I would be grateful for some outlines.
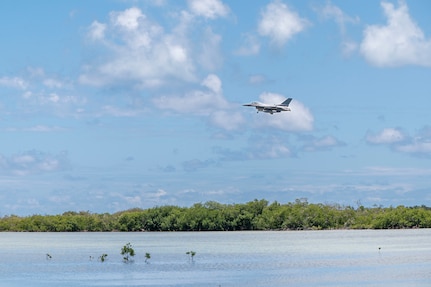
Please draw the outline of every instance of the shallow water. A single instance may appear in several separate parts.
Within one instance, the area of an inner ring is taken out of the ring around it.
[[[431,229],[417,229],[415,230],[360,230],[304,231],[219,232],[121,233],[0,233],[0,286],[215,286],[404,286],[431,286]],[[123,263],[120,253],[121,247],[130,241],[137,254],[133,263]],[[101,262],[96,259],[104,253],[108,254],[107,261]],[[197,254],[192,262],[186,252],[192,250]],[[145,263],[145,252],[152,254],[149,263]],[[46,258],[47,253],[51,255],[51,259]]]

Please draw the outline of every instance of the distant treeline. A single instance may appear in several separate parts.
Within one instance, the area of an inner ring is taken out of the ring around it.
[[[334,229],[389,229],[412,228],[431,228],[431,208],[424,206],[407,207],[403,206],[393,207],[374,207],[368,208],[360,205],[356,208],[334,204],[316,204],[308,203],[306,199],[298,199],[294,202],[283,204],[276,202],[270,203],[266,200],[260,200],[256,200],[242,204],[222,204],[212,201],[204,203],[197,203],[190,207],[163,206],[146,209],[133,209],[111,214],[107,213],[101,214],[86,212],[66,212],[60,215],[35,215],[23,217],[12,215],[0,218],[0,231],[57,232],[100,231],[224,231],[247,230],[311,230]]]

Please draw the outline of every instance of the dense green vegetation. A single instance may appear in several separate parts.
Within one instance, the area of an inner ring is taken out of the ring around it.
[[[0,231],[60,232],[95,231],[223,231],[246,230],[277,230],[340,229],[388,229],[411,228],[431,228],[431,208],[424,206],[407,207],[403,206],[393,207],[373,207],[367,208],[363,206],[354,207],[331,204],[313,204],[304,199],[299,199],[294,202],[283,204],[276,202],[270,203],[265,200],[256,200],[242,204],[222,204],[211,201],[204,203],[197,203],[190,207],[163,206],[146,209],[133,209],[112,214],[98,214],[87,212],[66,212],[60,215],[35,215],[23,217],[12,215],[0,218]]]

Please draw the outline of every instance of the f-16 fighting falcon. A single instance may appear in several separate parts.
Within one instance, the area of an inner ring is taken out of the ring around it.
[[[293,98],[289,98],[285,100],[285,101],[278,105],[272,105],[266,104],[259,102],[253,102],[249,104],[245,104],[242,106],[255,107],[258,113],[260,111],[272,114],[275,113],[279,113],[283,111],[290,111],[292,110],[288,107]]]

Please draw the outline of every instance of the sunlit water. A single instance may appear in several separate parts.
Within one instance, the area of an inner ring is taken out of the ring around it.
[[[246,232],[182,232],[160,233],[0,233],[0,286],[215,286],[399,286],[431,286],[431,229],[419,229],[415,230],[373,230],[302,231]],[[129,241],[137,253],[133,263],[123,263],[120,249]],[[107,261],[102,263],[96,259],[104,253],[108,254]],[[185,252],[192,250],[196,252],[193,262]],[[149,263],[145,263],[145,252],[152,254]],[[46,258],[47,253],[51,255],[51,259]]]

